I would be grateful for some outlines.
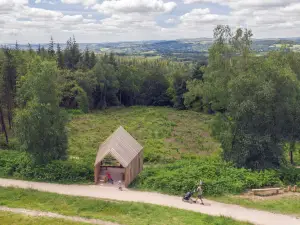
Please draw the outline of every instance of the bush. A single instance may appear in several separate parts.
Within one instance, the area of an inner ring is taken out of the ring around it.
[[[300,168],[288,167],[284,168],[283,168],[279,171],[280,177],[280,178],[285,184],[290,185],[294,185],[298,183],[300,183]]]
[[[223,162],[217,159],[204,158],[206,159],[181,160],[174,163],[153,167],[147,167],[140,175],[132,185],[132,187],[148,190],[160,191],[165,193],[179,195],[191,190],[195,189],[200,180],[204,181],[204,191],[206,195],[221,195],[227,193],[231,193],[233,194],[242,192],[249,188],[257,188],[267,186],[282,185],[277,172],[273,170],[269,170],[258,172],[254,172],[250,170],[235,168],[232,164]]]
[[[93,170],[92,165],[88,165],[84,163],[76,161],[65,161],[57,160],[44,165],[40,165],[34,164],[29,154],[21,151],[5,151],[1,150],[0,153],[0,176],[5,177],[11,177],[29,180],[67,183],[86,182],[93,181]]]

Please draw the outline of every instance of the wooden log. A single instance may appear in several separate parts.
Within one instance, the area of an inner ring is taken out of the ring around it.
[[[270,191],[274,190],[274,191],[278,190],[279,192],[280,188],[265,188],[263,189],[252,189],[252,191]]]
[[[293,192],[296,192],[297,190],[297,186],[296,184],[293,188]]]
[[[279,194],[280,188],[267,188],[263,189],[252,189],[253,194],[256,195],[266,196],[270,195]]]

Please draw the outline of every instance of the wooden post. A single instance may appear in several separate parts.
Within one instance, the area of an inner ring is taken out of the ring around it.
[[[296,192],[297,190],[297,186],[296,184],[293,188],[293,192]]]
[[[100,170],[100,166],[98,163],[96,166],[95,164],[94,173],[94,183],[97,184],[98,182]]]

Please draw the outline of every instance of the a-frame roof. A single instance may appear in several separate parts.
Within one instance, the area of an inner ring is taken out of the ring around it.
[[[106,141],[101,144],[98,151],[95,163],[95,166],[100,162],[103,160],[106,155],[111,154],[123,167],[127,167],[131,162],[139,153],[143,148],[121,125],[113,134],[106,139]]]

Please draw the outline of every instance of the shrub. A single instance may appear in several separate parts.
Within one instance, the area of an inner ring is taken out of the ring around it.
[[[204,180],[204,192],[208,195],[219,195],[227,193],[239,193],[244,191],[249,188],[257,188],[267,186],[282,185],[277,172],[273,170],[269,170],[257,172],[254,172],[250,170],[235,168],[232,164],[223,162],[217,159],[212,159],[206,158],[204,159],[181,160],[174,163],[153,167],[147,167],[140,175],[132,185],[134,187],[142,189],[158,191],[170,194],[176,194],[174,195],[182,194],[188,191],[195,189],[200,180]]]
[[[300,183],[300,168],[288,167],[284,168],[283,167],[280,171],[279,169],[280,178],[284,183],[290,185],[294,185],[298,183]]]
[[[5,177],[11,177],[25,179],[30,180],[43,181],[65,183],[71,183],[93,181],[93,170],[92,165],[88,165],[79,161],[65,161],[57,160],[44,165],[38,165],[34,164],[29,154],[21,151],[0,151],[0,176]]]

